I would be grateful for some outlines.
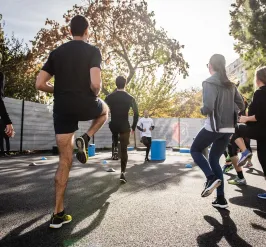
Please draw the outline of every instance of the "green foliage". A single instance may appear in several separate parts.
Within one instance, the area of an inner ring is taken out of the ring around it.
[[[2,55],[1,71],[5,74],[6,83],[5,90],[5,96],[19,99],[23,99],[31,101],[36,101],[37,92],[35,88],[35,81],[37,69],[35,66],[31,67],[31,55],[30,51],[26,45],[21,41],[15,38],[14,34],[9,38],[5,37],[3,29],[3,23],[0,22],[0,51]]]
[[[232,4],[233,9],[230,12],[231,18],[230,31],[230,35],[236,40],[235,47],[235,51],[244,59],[245,63],[248,73],[248,81],[245,85],[240,88],[241,92],[250,100],[253,94],[254,89],[253,85],[254,77],[254,72],[257,67],[262,66],[266,64],[266,10],[266,0],[236,0],[234,5]]]
[[[33,47],[33,52],[36,58],[43,60],[47,58],[49,52],[64,42],[72,39],[68,28],[70,21],[75,15],[80,14],[88,17],[89,25],[89,29],[90,43],[97,45],[100,49],[103,57],[103,69],[106,71],[112,71],[117,75],[122,74],[127,76],[129,83],[135,75],[142,73],[143,77],[147,74],[153,74],[161,67],[163,68],[165,80],[174,81],[177,74],[182,74],[185,78],[188,74],[188,65],[183,58],[181,50],[185,47],[175,40],[168,37],[167,33],[164,29],[156,27],[155,14],[148,11],[147,2],[143,0],[139,1],[135,0],[114,1],[98,0],[96,1],[88,1],[84,4],[80,6],[76,5],[64,15],[65,24],[61,25],[55,21],[47,19],[46,24],[46,28],[42,28],[38,33],[32,43]],[[109,92],[108,87],[104,82],[104,90],[105,95]]]

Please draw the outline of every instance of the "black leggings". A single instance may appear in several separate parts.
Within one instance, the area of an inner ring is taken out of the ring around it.
[[[266,126],[264,126],[258,123],[254,123],[256,124],[249,125],[243,124],[239,124],[236,126],[236,130],[234,136],[233,134],[232,141],[234,141],[240,137],[245,138],[247,138],[257,140],[257,152],[258,158],[263,170],[265,177],[266,175],[266,154],[265,156],[266,150],[266,134],[265,130]]]
[[[143,144],[146,146],[146,157],[147,159],[150,151],[151,145],[151,141],[152,141],[151,137],[149,137],[143,136],[142,139]]]
[[[0,147],[1,153],[4,153],[4,141],[3,141],[5,138],[6,146],[6,151],[9,152],[10,150],[10,145],[9,138],[4,131],[5,130],[0,130]]]
[[[128,159],[127,147],[129,143],[130,132],[125,132],[121,133],[113,131],[112,130],[113,137],[112,135],[113,140],[113,144],[114,148],[117,148],[118,146],[118,142],[120,139],[121,153],[121,172],[125,173]]]

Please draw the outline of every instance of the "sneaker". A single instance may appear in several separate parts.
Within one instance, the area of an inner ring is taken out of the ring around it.
[[[76,145],[78,149],[78,151],[76,155],[76,157],[80,163],[85,164],[88,160],[88,144],[89,142],[87,134],[84,134],[84,135],[77,138],[76,139]]]
[[[258,194],[258,197],[261,199],[266,199],[266,193],[262,193],[264,194]]]
[[[150,160],[150,159],[146,157],[145,160],[145,162],[149,162]]]
[[[221,185],[222,181],[220,179],[214,178],[210,180],[207,180],[206,184],[205,182],[205,187],[202,193],[201,194],[202,197],[206,197],[210,195],[211,195],[211,194],[215,189]]]
[[[51,218],[50,224],[49,227],[52,228],[61,228],[63,224],[66,224],[72,221],[72,217],[71,215],[63,214],[63,216],[61,217],[56,214],[56,215],[53,214]]]
[[[212,206],[216,208],[227,208],[228,206],[227,200],[224,198],[216,198],[216,199],[213,203],[212,201]]]
[[[241,179],[237,176],[233,179],[229,180],[228,179],[228,183],[232,185],[246,185],[247,183],[245,178]]]
[[[227,173],[235,168],[234,167],[232,164],[232,163],[229,165],[224,165],[223,168],[223,173]]]
[[[121,173],[120,180],[122,183],[126,183],[127,181],[125,177],[124,173]]]
[[[246,161],[250,158],[252,157],[252,153],[248,150],[245,151],[241,153],[241,157],[238,162],[238,166],[242,166],[245,165]]]

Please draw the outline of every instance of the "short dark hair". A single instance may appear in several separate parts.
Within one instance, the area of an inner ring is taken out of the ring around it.
[[[72,35],[75,36],[83,36],[85,32],[89,25],[88,21],[87,20],[84,16],[78,15],[76,15],[76,16],[72,18],[70,25]]]
[[[124,89],[127,82],[127,80],[122,76],[118,76],[116,79],[116,85],[118,89]]]

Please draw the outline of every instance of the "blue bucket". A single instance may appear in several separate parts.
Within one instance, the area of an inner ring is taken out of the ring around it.
[[[95,156],[95,144],[90,144],[88,148],[88,153],[89,157]]]
[[[161,161],[166,159],[166,141],[161,139],[154,139],[153,141],[152,139],[151,152],[151,160],[157,161]]]

